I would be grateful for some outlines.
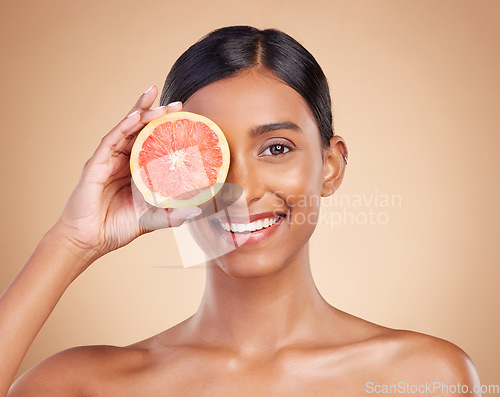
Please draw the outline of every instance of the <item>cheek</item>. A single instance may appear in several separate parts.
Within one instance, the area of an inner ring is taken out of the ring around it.
[[[265,178],[266,190],[274,193],[278,198],[282,206],[279,210],[286,210],[290,209],[292,211],[290,220],[296,223],[309,221],[314,224],[317,219],[319,210],[322,186],[322,180],[323,170],[322,163],[320,158],[315,161],[309,156],[303,156],[303,158],[281,164],[275,166],[272,172],[266,171]],[[308,220],[298,218],[308,217]]]

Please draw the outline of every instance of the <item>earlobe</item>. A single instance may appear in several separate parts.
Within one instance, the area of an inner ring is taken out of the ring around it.
[[[322,197],[327,197],[331,195],[339,188],[342,181],[347,163],[348,151],[345,142],[342,137],[336,135],[330,139],[330,146],[324,151],[323,170],[323,186],[321,194]]]

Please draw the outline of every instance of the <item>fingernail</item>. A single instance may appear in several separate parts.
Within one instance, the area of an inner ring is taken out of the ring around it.
[[[170,103],[166,106],[169,107],[174,107],[181,104],[183,102],[177,101],[175,102]]]
[[[128,115],[127,114],[127,118],[129,118],[133,116],[139,112],[138,110],[137,110],[133,112]]]
[[[153,84],[152,86],[147,89],[144,93],[145,94],[146,94],[151,91],[154,86]]]
[[[199,208],[193,212],[187,216],[186,216],[185,220],[191,219],[201,214],[202,212],[203,211]]]
[[[166,106],[161,106],[157,107],[150,110],[158,110],[166,108]]]

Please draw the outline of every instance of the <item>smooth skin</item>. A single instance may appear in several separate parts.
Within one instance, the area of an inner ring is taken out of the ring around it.
[[[253,69],[203,87],[185,102],[183,110],[199,113],[214,120],[226,134],[231,152],[231,162],[227,182],[241,186],[246,207],[251,215],[271,211],[287,212],[285,220],[269,238],[251,247],[240,247],[221,257],[208,261],[205,292],[198,311],[185,321],[151,338],[127,347],[99,346],[73,348],[52,356],[23,375],[10,390],[10,396],[347,396],[374,395],[376,387],[404,382],[415,385],[438,382],[448,385],[479,385],[478,375],[469,357],[456,346],[443,340],[417,333],[386,328],[349,315],[329,305],[316,289],[310,270],[309,243],[319,212],[316,198],[333,194],[343,179],[347,149],[342,138],[334,135],[328,148],[322,148],[318,129],[306,103],[298,93],[264,70]],[[96,152],[86,165],[79,183],[57,223],[44,237],[0,302],[0,350],[7,352],[1,374],[2,396],[6,391],[27,349],[62,294],[74,279],[99,257],[123,245],[153,228],[165,227],[164,214],[157,214],[145,230],[138,227],[131,197],[130,176],[126,171],[129,151],[134,137],[146,121],[172,110],[181,110],[181,104],[169,109],[149,110],[158,92],[154,88],[141,98],[134,108],[139,113],[124,120],[104,138]],[[201,219],[194,233],[199,233],[212,244],[221,244],[221,239],[210,227],[209,219]],[[295,123],[301,130],[283,129],[252,135],[261,126],[284,121]],[[181,224],[189,213],[176,210],[170,214],[172,225]],[[122,236],[112,227],[104,213],[116,213],[115,221],[121,223]],[[449,393],[427,393],[424,389],[419,396],[460,395]],[[332,266],[338,266],[332,253]]]

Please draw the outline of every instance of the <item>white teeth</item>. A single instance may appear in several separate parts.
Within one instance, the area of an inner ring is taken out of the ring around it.
[[[232,224],[221,222],[223,229],[229,232],[233,232],[240,233],[247,231],[247,232],[251,232],[265,228],[266,228],[274,224],[281,218],[279,215],[273,218],[260,219],[254,222],[247,224],[238,224],[234,223]]]

